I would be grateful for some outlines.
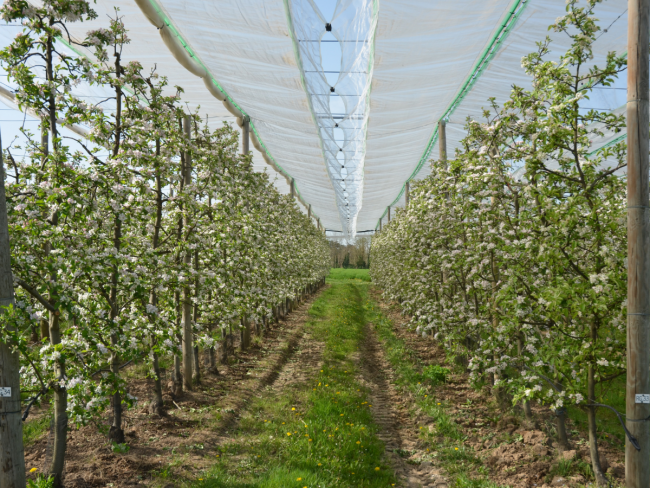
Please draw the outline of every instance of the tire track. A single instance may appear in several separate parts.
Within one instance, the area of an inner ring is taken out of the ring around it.
[[[427,454],[420,448],[416,425],[407,414],[396,411],[394,407],[403,398],[394,387],[393,373],[372,325],[367,323],[356,360],[362,375],[360,382],[370,390],[373,418],[379,428],[378,437],[385,445],[385,455],[388,463],[393,469],[399,481],[399,486],[406,488],[447,488],[448,483],[443,474],[428,461],[422,462],[417,465],[408,462],[403,458],[407,456],[415,463]]]

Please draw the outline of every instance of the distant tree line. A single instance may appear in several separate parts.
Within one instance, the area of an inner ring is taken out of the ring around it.
[[[330,241],[331,268],[348,268],[365,269],[369,268],[370,262],[369,256],[370,244],[370,237],[363,237],[355,239],[354,243],[343,244],[335,241]]]

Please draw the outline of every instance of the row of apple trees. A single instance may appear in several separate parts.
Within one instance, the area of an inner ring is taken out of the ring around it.
[[[182,88],[167,86],[166,79],[154,71],[146,73],[137,62],[122,63],[121,55],[129,37],[119,13],[102,29],[91,31],[82,43],[94,56],[70,55],[66,24],[97,17],[86,0],[46,0],[40,8],[21,0],[8,0],[0,10],[4,21],[23,23],[24,29],[0,55],[22,109],[41,118],[38,132],[24,131],[28,142],[4,151],[10,239],[17,306],[2,320],[2,335],[18,344],[24,366],[21,371],[22,387],[27,397],[52,400],[54,415],[54,447],[48,471],[59,485],[64,463],[68,422],[88,422],[110,406],[113,420],[109,435],[114,442],[123,442],[122,410],[134,403],[123,377],[123,366],[135,362],[148,364],[152,378],[151,411],[161,413],[162,395],[159,358],[175,356],[177,378],[198,373],[198,348],[213,352],[233,326],[265,322],[283,312],[285,302],[314,289],[328,271],[329,251],[325,237],[289,197],[279,194],[266,174],[252,172],[251,156],[238,154],[238,133],[228,124],[214,131],[182,105]],[[61,124],[88,128],[86,137],[71,138],[60,131]],[[99,100],[77,95],[89,87],[106,95]],[[22,159],[12,155],[19,148],[28,155]]]
[[[627,61],[611,52],[599,68],[592,61],[592,46],[600,30],[595,19],[597,2],[592,0],[585,7],[569,1],[566,14],[551,27],[571,37],[571,47],[558,59],[550,59],[551,40],[540,42],[537,51],[523,58],[522,67],[531,78],[531,90],[514,86],[509,100],[500,106],[492,100],[481,121],[467,120],[467,135],[453,160],[432,162],[432,175],[413,186],[410,203],[374,238],[371,253],[371,274],[388,298],[399,301],[423,337],[432,336],[452,358],[464,359],[476,385],[493,385],[494,391],[521,404],[530,417],[530,400],[552,407],[560,417],[559,441],[566,446],[563,418],[565,406],[577,405],[588,413],[593,471],[599,483],[605,483],[596,445],[596,419],[600,394],[610,382],[626,373],[626,344],[626,146],[624,140],[595,149],[591,142],[600,136],[621,132],[625,126],[624,116],[580,108],[593,89],[610,86]]]

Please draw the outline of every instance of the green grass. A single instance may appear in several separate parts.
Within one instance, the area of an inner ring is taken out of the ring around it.
[[[447,372],[444,368],[424,368],[419,359],[394,332],[392,322],[384,316],[377,305],[371,301],[365,301],[366,315],[376,328],[386,355],[395,373],[395,379],[398,389],[412,393],[415,397],[414,406],[434,422],[435,430],[422,429],[420,437],[428,446],[427,450],[433,461],[447,472],[451,486],[458,488],[495,488],[499,486],[487,477],[489,470],[475,455],[473,449],[466,444],[466,437],[460,430],[455,422],[446,413],[444,403],[436,401],[431,387],[444,380]]]
[[[214,454],[216,464],[189,485],[202,488],[276,488],[329,487],[388,487],[396,481],[391,469],[383,463],[384,445],[376,436],[377,427],[373,420],[367,391],[355,378],[358,372],[352,357],[357,350],[367,321],[363,305],[368,287],[354,282],[334,284],[323,292],[309,310],[310,318],[306,325],[313,339],[324,343],[323,366],[303,382],[296,381],[276,390],[272,389],[252,401],[229,442],[220,446],[220,451]],[[358,272],[363,270],[341,270]]]
[[[597,411],[597,426],[600,439],[611,441],[616,438],[619,441],[611,443],[622,451],[624,448],[625,434],[615,413],[606,408],[599,408]],[[623,375],[604,385],[598,385],[597,390],[597,402],[611,406],[623,414],[626,409],[625,391],[626,385],[626,376]],[[586,410],[581,409],[571,405],[567,409],[567,417],[572,420],[578,429],[584,433],[588,430]]]
[[[37,417],[28,418],[26,422],[23,423],[23,442],[25,447],[28,447],[44,436],[48,431],[50,426],[51,418],[50,413],[45,415],[41,415]]]
[[[351,279],[354,282],[370,282],[371,280],[368,269],[353,269],[335,268],[331,268],[330,273],[327,278],[327,283],[332,283],[349,282]]]

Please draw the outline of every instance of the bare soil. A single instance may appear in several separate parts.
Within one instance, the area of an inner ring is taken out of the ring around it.
[[[558,447],[555,438],[555,416],[547,406],[532,404],[533,422],[526,422],[522,412],[508,405],[500,404],[489,388],[477,391],[470,386],[468,373],[457,373],[450,376],[446,384],[435,387],[435,395],[438,400],[452,406],[447,412],[467,437],[467,442],[490,469],[490,479],[500,485],[508,485],[515,488],[562,486],[585,484],[586,480],[580,474],[567,479],[557,476],[547,481],[547,474],[560,459],[581,459],[590,465],[586,431],[570,437],[571,450],[562,452]],[[444,352],[432,338],[424,339],[408,328],[410,317],[402,315],[398,303],[385,303],[379,290],[371,288],[371,295],[386,316],[392,321],[395,334],[414,352],[424,365],[437,364],[456,370],[460,368],[447,362]],[[618,447],[606,442],[598,442],[601,461],[609,474],[619,481],[624,479],[624,452]],[[431,423],[425,416],[419,415],[415,420],[419,424]],[[577,430],[568,419],[567,431]],[[401,416],[404,426],[408,422]],[[394,405],[401,405],[397,399]]]

